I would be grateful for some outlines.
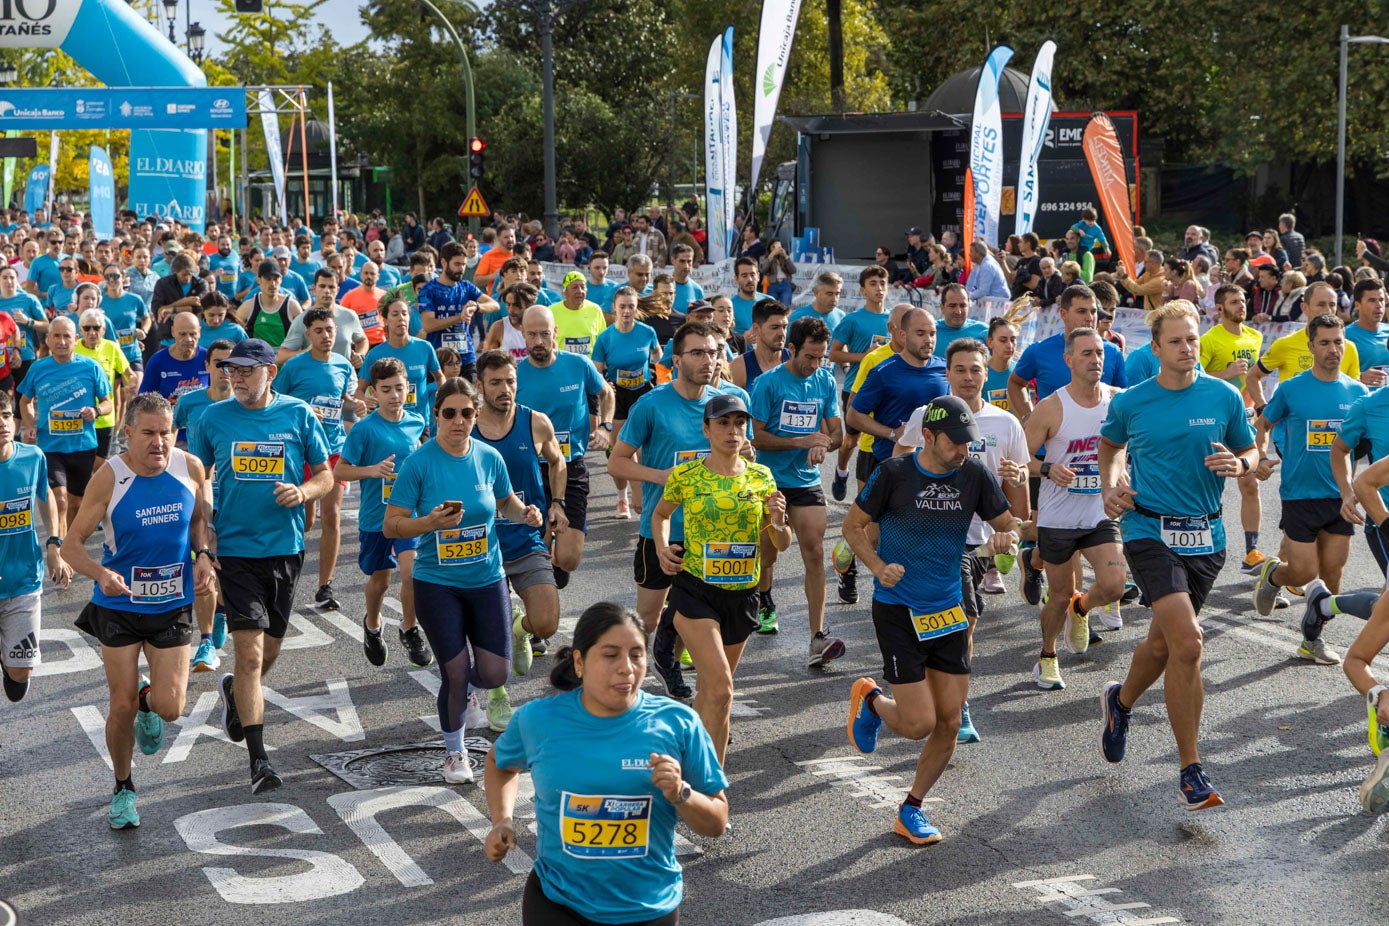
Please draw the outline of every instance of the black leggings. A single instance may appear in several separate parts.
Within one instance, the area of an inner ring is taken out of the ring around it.
[[[510,669],[511,639],[511,612],[509,595],[505,579],[481,588],[461,589],[414,578],[416,610],[420,625],[436,656],[441,677],[437,701],[440,722],[443,732],[453,733],[463,729],[469,682],[478,688],[491,689],[504,685]]]
[[[544,894],[539,876],[532,870],[526,884],[523,898],[522,919],[523,926],[602,926],[582,916],[567,907],[552,901]],[[623,926],[677,926],[679,919],[679,908],[659,918],[633,922]]]

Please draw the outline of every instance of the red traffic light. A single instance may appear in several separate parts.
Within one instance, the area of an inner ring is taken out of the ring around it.
[[[482,139],[474,137],[469,142],[469,152],[473,154],[480,154],[486,149],[487,145]]]

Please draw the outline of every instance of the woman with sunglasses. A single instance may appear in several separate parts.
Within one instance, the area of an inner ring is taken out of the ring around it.
[[[524,504],[514,493],[501,453],[471,436],[479,399],[473,383],[453,377],[440,386],[434,402],[434,437],[409,456],[399,468],[383,521],[383,535],[395,539],[420,538],[413,576],[417,618],[437,658],[441,677],[437,706],[447,751],[442,777],[448,783],[470,783],[474,778],[463,743],[469,683],[482,690],[503,686],[510,670],[512,612],[496,530],[497,515],[538,528],[544,523],[540,508]]]
[[[115,341],[105,337],[106,327],[110,323],[100,308],[87,308],[79,314],[79,338],[74,345],[74,354],[90,358],[103,370],[113,395],[117,397],[117,405],[123,407],[118,388],[129,376],[130,365],[125,355]],[[118,413],[114,410],[95,419],[97,443],[94,472],[100,468],[109,455],[114,424]]]

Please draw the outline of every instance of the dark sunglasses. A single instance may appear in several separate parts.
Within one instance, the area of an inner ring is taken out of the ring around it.
[[[445,420],[452,420],[457,416],[461,415],[464,420],[471,420],[477,415],[477,409],[472,407],[460,408],[446,407],[439,410],[438,415]]]
[[[75,272],[76,268],[72,266],[60,266],[60,272]]]
[[[104,330],[103,326],[97,325],[82,325],[80,330],[84,331],[101,332]]]
[[[118,274],[112,275],[107,275],[103,278],[107,281],[119,281],[123,278]]]

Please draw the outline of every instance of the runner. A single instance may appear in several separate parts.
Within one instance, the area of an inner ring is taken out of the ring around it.
[[[734,395],[718,395],[705,405],[703,430],[710,447],[709,456],[674,466],[650,523],[661,569],[673,578],[670,597],[675,628],[690,655],[701,682],[693,704],[711,738],[720,764],[725,764],[734,691],[733,677],[748,636],[758,627],[759,537],[770,530],[770,543],[781,552],[789,547],[792,532],[787,522],[786,501],[767,466],[748,462],[740,456],[750,417],[746,404]],[[684,510],[681,541],[673,546],[668,541],[672,515],[678,507]]]
[[[522,330],[522,320],[525,310],[537,302],[538,290],[528,283],[517,283],[500,294],[507,310],[489,329],[485,344],[488,350],[505,349],[518,363],[527,356],[525,336]]]
[[[440,272],[438,278],[425,284],[418,293],[417,306],[424,335],[434,348],[449,347],[459,352],[464,377],[472,379],[475,374],[475,352],[470,333],[471,318],[478,308],[487,313],[498,308],[497,304],[473,283],[463,278],[467,268],[466,248],[456,240],[444,245],[440,251]],[[490,275],[485,282],[490,283]]]
[[[1032,671],[1037,687],[1047,690],[1064,689],[1056,651],[1058,635],[1069,652],[1083,655],[1090,645],[1092,615],[1106,631],[1123,627],[1121,614],[1104,609],[1120,600],[1126,585],[1120,524],[1106,516],[1098,462],[1101,425],[1105,422],[1116,388],[1101,383],[1106,359],[1105,342],[1095,329],[1075,328],[1066,336],[1064,356],[1073,376],[1070,383],[1040,401],[1025,423],[1027,448],[1042,481],[1037,504],[1037,551],[1043,564],[1050,593],[1040,612],[1041,651]],[[1089,590],[1081,589],[1077,555],[1089,562],[1095,577]]]
[[[425,420],[406,407],[413,387],[404,362],[394,357],[382,357],[370,366],[371,388],[377,404],[376,410],[358,422],[345,439],[339,463],[334,468],[334,477],[344,482],[361,481],[358,522],[359,536],[358,566],[366,577],[363,649],[367,661],[378,668],[386,663],[388,649],[382,633],[381,608],[390,584],[392,571],[399,567],[401,621],[397,636],[411,664],[421,669],[433,663],[433,656],[417,625],[412,574],[418,539],[387,539],[382,531],[385,510],[391,496],[397,469],[419,445],[426,429]]]
[[[821,483],[820,464],[844,439],[834,374],[822,367],[832,336],[827,326],[816,317],[796,321],[790,328],[788,359],[757,379],[752,399],[753,442],[761,459],[773,476],[791,527],[799,544],[805,572],[804,583],[810,633],[808,666],[820,666],[843,655],[845,647],[841,639],[829,637],[824,628],[826,587],[824,538],[827,530],[827,505]],[[779,632],[777,613],[772,594],[773,568],[784,545],[777,547],[775,535],[762,540],[757,632],[767,634]],[[754,307],[755,314],[768,305],[779,305],[769,301]]]
[[[102,369],[95,361],[74,354],[75,328],[68,318],[58,318],[51,321],[46,339],[50,355],[34,362],[17,389],[26,443],[37,443],[47,459],[47,477],[59,514],[58,537],[65,536],[67,526],[75,519],[93,471],[97,445],[95,421],[113,409],[110,386]]]
[[[213,526],[220,585],[235,646],[234,673],[221,675],[222,728],[232,742],[247,742],[254,794],[278,788],[282,782],[269,761],[264,744],[262,679],[275,667],[287,628],[304,556],[305,505],[333,490],[327,441],[318,419],[308,404],[270,389],[277,371],[274,347],[253,337],[237,344],[220,367],[230,378],[233,399],[208,406],[189,435],[190,450],[217,473],[219,496]],[[302,483],[286,481],[307,472],[310,476]]]
[[[81,336],[73,345],[74,354],[90,359],[100,366],[114,395],[129,373],[129,362],[116,342],[103,337],[107,323],[104,315],[100,309],[86,309],[79,318]],[[110,454],[116,417],[114,409],[110,413],[98,417],[95,421],[97,444],[93,467],[94,472],[100,468]]]
[[[61,522],[54,498],[49,491],[44,454],[36,447],[16,442],[13,401],[9,393],[0,391],[0,492],[5,500],[0,516],[0,560],[9,565],[0,574],[0,680],[8,701],[15,703],[25,698],[33,670],[40,665],[41,615],[44,574],[59,587],[67,588],[72,571],[61,555]],[[33,513],[39,513],[47,540],[40,546]]]
[[[952,394],[965,402],[982,434],[982,441],[970,444],[969,454],[997,476],[1014,515],[1021,518],[1029,513],[1026,461],[1028,457],[1026,440],[1022,427],[1014,416],[984,401],[982,391],[985,380],[987,347],[975,339],[956,339],[946,353],[947,375]],[[983,584],[987,570],[997,573],[994,556],[981,557],[974,551],[988,542],[994,530],[976,516],[971,519],[966,553],[962,563],[962,603],[970,623],[969,645],[972,657],[975,626],[984,608],[979,592],[988,590]],[[925,445],[921,422],[926,405],[912,413],[893,451],[894,456],[915,452]],[[956,740],[961,743],[979,742],[981,738],[972,722],[969,701],[962,706],[961,726]]]
[[[340,304],[354,312],[358,317],[360,325],[369,345],[374,347],[386,341],[386,328],[382,320],[383,301],[386,296],[386,290],[377,286],[380,276],[380,269],[370,260],[362,266],[360,273],[361,285],[342,297]]]
[[[434,437],[409,456],[398,472],[382,525],[385,538],[420,538],[414,576],[417,615],[438,660],[441,680],[436,704],[447,751],[442,777],[447,783],[466,783],[474,780],[463,743],[469,683],[486,690],[503,686],[510,664],[511,611],[496,528],[497,515],[538,527],[545,523],[539,508],[516,497],[502,456],[492,448],[471,438],[477,407],[475,386],[465,378],[447,379],[436,396]]]
[[[328,469],[335,469],[345,442],[344,413],[347,403],[356,404],[356,374],[351,364],[332,351],[337,332],[333,317],[328,310],[316,307],[303,314],[303,320],[309,346],[307,352],[289,358],[274,378],[273,387],[277,393],[296,398],[308,404],[322,426],[329,452]],[[322,517],[319,551],[319,586],[314,598],[315,606],[329,610],[338,610],[340,606],[331,587],[341,543],[341,510],[346,481],[336,478],[332,488],[318,499]],[[306,530],[312,529],[313,506],[306,504]],[[365,402],[355,409],[358,416],[365,415]],[[306,467],[305,480],[311,475]]]
[[[618,289],[612,299],[614,322],[597,336],[592,357],[595,366],[614,389],[615,401],[613,420],[613,434],[620,434],[633,405],[654,388],[653,365],[660,356],[661,350],[656,330],[650,326],[636,321],[638,295],[629,285]],[[624,521],[631,517],[628,481],[614,476],[613,480],[617,491],[616,516]]]
[[[1369,389],[1339,371],[1346,343],[1343,322],[1335,315],[1318,315],[1310,319],[1305,332],[1314,360],[1313,368],[1281,384],[1257,420],[1257,440],[1260,461],[1254,472],[1263,481],[1273,473],[1273,462],[1268,456],[1268,431],[1279,423],[1285,426],[1279,454],[1285,465],[1279,487],[1284,537],[1279,556],[1269,558],[1261,568],[1253,593],[1254,605],[1260,615],[1271,615],[1279,587],[1304,585],[1319,577],[1331,594],[1339,593],[1343,567],[1349,556],[1353,524],[1343,516],[1341,499],[1332,470],[1330,453],[1338,428],[1356,401],[1368,395]],[[1338,664],[1341,657],[1321,639],[1318,626],[1316,636],[1305,636],[1296,653],[1299,658],[1322,664]]]
[[[522,913],[524,926],[580,926],[592,922],[676,926],[683,887],[674,847],[677,822],[683,821],[696,834],[712,838],[725,833],[728,819],[727,780],[715,757],[711,740],[690,708],[648,695],[641,687],[646,671],[646,635],[634,614],[604,601],[585,610],[574,631],[574,644],[557,652],[551,683],[566,694],[533,700],[518,711],[513,724],[487,755],[484,779],[492,828],[486,839],[486,855],[498,863],[518,844],[513,816],[521,771],[529,771],[535,785],[536,818],[539,824],[536,863],[527,881]],[[596,878],[595,863],[604,869]]]
[[[1276,339],[1266,350],[1255,366],[1254,375],[1249,377],[1246,388],[1256,414],[1261,414],[1265,404],[1262,379],[1277,371],[1280,385],[1295,376],[1312,368],[1314,363],[1305,331],[1297,330]],[[1304,318],[1310,319],[1323,314],[1337,314],[1338,303],[1337,292],[1329,283],[1318,281],[1308,285],[1302,297],[1302,313]],[[1356,380],[1362,379],[1358,350],[1353,342],[1347,342],[1345,346],[1339,371]],[[1276,445],[1281,435],[1275,432],[1273,439]]]
[[[273,260],[262,260],[256,268],[256,281],[260,290],[242,303],[237,310],[237,320],[246,330],[251,338],[259,339],[277,348],[284,342],[294,318],[302,312],[304,307],[288,293],[280,294],[282,275],[279,264]],[[316,274],[314,282],[315,297],[321,277]],[[336,283],[332,295],[336,298]]]
[[[672,267],[672,281],[674,285],[674,296],[672,308],[674,312],[683,314],[691,303],[705,298],[704,288],[690,277],[694,266],[694,249],[687,244],[674,244],[669,251]]]
[[[201,330],[198,345],[206,349],[213,341],[225,339],[235,343],[248,337],[244,328],[235,321],[227,317],[230,307],[227,297],[219,292],[207,293],[202,299],[199,314]]]
[[[612,320],[595,304],[586,299],[586,282],[582,273],[576,270],[565,274],[563,288],[563,301],[550,307],[555,319],[557,344],[562,350],[591,357],[596,339]]]
[[[548,416],[515,403],[517,363],[503,351],[487,351],[478,360],[482,404],[474,427],[476,438],[501,453],[518,498],[538,500],[546,496],[564,499],[567,486],[567,466]],[[557,632],[560,613],[559,594],[549,552],[551,535],[562,534],[568,526],[563,504],[549,504],[547,523],[538,528],[501,518],[496,522],[504,570],[513,593],[520,597],[522,607],[519,613],[513,608],[512,631],[512,671],[518,676],[527,674],[536,651],[536,644]],[[485,714],[489,727],[497,733],[506,728],[512,709],[504,685],[490,690]],[[549,483],[542,482],[542,460]]]
[[[1229,382],[1246,395],[1246,405],[1252,409],[1245,383],[1247,375],[1262,353],[1263,336],[1259,331],[1245,324],[1246,314],[1246,294],[1242,287],[1228,283],[1217,287],[1214,298],[1219,315],[1217,323],[1201,337],[1200,366],[1206,373]],[[1254,472],[1236,480],[1241,496],[1241,520],[1244,532],[1246,554],[1240,568],[1248,575],[1258,575],[1267,558],[1257,547],[1261,523],[1260,480]]]
[[[838,307],[844,279],[835,271],[824,271],[818,274],[812,287],[812,301],[795,308],[789,317],[789,322],[793,323],[803,317],[819,317],[833,333],[837,329],[838,325],[847,315]],[[827,366],[831,367],[836,366],[827,358]]]
[[[410,311],[408,303],[399,298],[389,300],[383,310],[387,340],[369,350],[359,370],[355,398],[369,408],[375,407],[377,399],[368,391],[370,372],[377,361],[388,358],[398,359],[405,367],[408,383],[405,408],[426,421],[426,435],[434,393],[444,378],[435,351],[426,340],[409,335]],[[360,377],[363,370],[368,374],[367,378]]]
[[[1018,327],[1005,318],[997,317],[990,320],[985,343],[989,350],[987,377],[983,392],[990,404],[1004,411],[1012,411],[1008,390],[1008,381],[1014,368],[1017,351]]]
[[[1367,623],[1346,653],[1343,669],[1351,683],[1366,700],[1368,711],[1368,736],[1371,749],[1378,757],[1375,766],[1360,788],[1359,798],[1362,805],[1369,813],[1379,813],[1389,807],[1389,700],[1383,697],[1386,687],[1378,682],[1372,670],[1373,661],[1389,644],[1389,596],[1358,593],[1352,596],[1336,596],[1341,602],[1348,598],[1360,599],[1357,607],[1335,607],[1327,600],[1319,617],[1321,623],[1331,619],[1331,611],[1364,617],[1365,598],[1375,597]],[[1380,457],[1354,481],[1355,494],[1365,507],[1367,533],[1371,531],[1382,556],[1389,533],[1389,508],[1385,505],[1384,495],[1389,482],[1389,458]],[[1312,598],[1312,589],[1308,588],[1308,598]],[[1304,616],[1304,631],[1309,619]]]
[[[1362,367],[1361,382],[1372,388],[1377,388],[1386,384],[1386,373],[1389,369],[1389,326],[1383,323],[1385,312],[1385,284],[1378,278],[1359,280],[1353,288],[1352,322],[1348,322],[1346,328],[1346,340],[1356,345]]]
[[[546,509],[557,502],[564,508],[569,528],[555,537],[552,556],[558,588],[563,590],[582,559],[586,534],[590,481],[584,458],[589,448],[600,451],[608,449],[615,405],[614,389],[605,382],[586,355],[558,350],[556,327],[551,308],[533,305],[523,315],[523,327],[528,347],[528,358],[519,364],[516,402],[541,412],[551,420],[568,467],[565,496],[547,498]],[[598,410],[596,428],[591,425],[587,397],[595,397]],[[549,485],[548,474],[542,471],[544,485]]]
[[[174,411],[174,425],[177,433],[185,436],[177,445],[186,449],[188,429],[196,425],[209,405],[232,397],[230,381],[221,365],[228,357],[234,345],[230,340],[220,339],[211,343],[205,350],[205,365],[209,379],[209,387],[184,393]],[[226,643],[226,614],[219,593],[197,595],[194,602],[194,612],[199,626],[200,640],[192,662],[192,672],[211,672],[220,666],[219,652]],[[212,512],[217,511],[218,491],[215,471],[209,468],[206,479],[211,485]]]
[[[791,352],[786,348],[789,307],[770,299],[760,301],[752,307],[752,328],[747,332],[753,346],[733,359],[728,367],[727,378],[739,387],[751,392],[757,379],[763,374],[786,362]]]
[[[1168,718],[1176,740],[1181,767],[1179,801],[1190,812],[1224,804],[1201,766],[1197,742],[1204,695],[1200,667],[1203,647],[1198,615],[1225,560],[1225,532],[1220,515],[1223,481],[1251,470],[1257,458],[1253,431],[1245,417],[1243,399],[1234,387],[1199,371],[1199,311],[1186,300],[1173,300],[1148,314],[1153,351],[1161,366],[1157,376],[1113,397],[1101,433],[1099,465],[1106,516],[1121,519],[1126,561],[1153,612],[1148,637],[1136,647],[1126,681],[1108,683],[1102,696],[1101,752],[1107,761],[1118,764],[1124,757],[1131,711],[1140,696],[1160,678],[1164,678]],[[1136,462],[1127,485],[1120,482],[1129,456]]]
[[[590,255],[588,266],[587,292],[590,299],[599,305],[604,312],[611,312],[612,300],[620,284],[607,280],[610,263],[610,256],[606,251],[596,250]]]
[[[156,754],[163,743],[165,724],[182,716],[188,679],[194,593],[209,594],[216,588],[206,520],[210,495],[199,460],[174,447],[173,409],[162,395],[148,393],[131,398],[123,424],[129,450],[113,458],[93,478],[62,554],[74,571],[94,580],[91,602],[82,610],[76,626],[100,640],[110,698],[104,734],[116,781],[108,818],[112,830],[139,827],[131,768],[134,745],[147,755]],[[103,554],[99,563],[90,557],[84,544],[99,527],[103,530]],[[148,663],[148,676],[142,676],[137,662],[142,654]]]
[[[977,514],[997,531],[988,542],[993,553],[1006,553],[1017,543],[1017,523],[993,473],[969,454],[969,445],[984,438],[964,400],[944,395],[926,402],[921,425],[932,433],[917,453],[882,461],[845,516],[843,534],[856,555],[875,576],[872,617],[882,656],[884,679],[893,686],[893,697],[886,696],[872,678],[859,678],[851,688],[848,727],[849,741],[861,754],[874,752],[882,723],[902,737],[925,741],[910,790],[894,822],[893,831],[918,845],[940,842],[941,834],[922,811],[922,802],[947,766],[955,748],[968,691],[970,664],[968,621],[962,605],[961,566],[972,516]],[[880,533],[876,544],[868,534],[869,523],[877,523]],[[908,330],[919,329],[919,321],[907,319]]]
[[[859,286],[866,305],[848,314],[834,330],[829,356],[831,362],[848,364],[844,383],[855,383],[861,362],[870,351],[889,342],[888,319],[885,303],[888,285],[888,273],[883,267],[875,264],[864,268],[859,274]],[[847,416],[847,411],[850,407],[850,390],[846,388],[841,395],[841,407],[846,410],[846,437],[856,440],[846,442],[839,448],[836,469],[832,484],[832,497],[841,502],[846,499],[849,473],[847,468],[859,433]]]
[[[754,323],[752,311],[756,303],[770,299],[768,295],[757,290],[757,285],[760,278],[759,264],[756,258],[745,256],[735,260],[733,269],[736,292],[731,298],[734,314],[734,333],[747,336]]]
[[[105,288],[102,294],[100,307],[105,315],[114,325],[117,332],[119,345],[127,360],[131,371],[130,382],[132,395],[140,391],[144,366],[141,346],[153,320],[142,299],[126,291],[125,276],[117,264],[109,264],[104,268],[103,277]],[[123,408],[117,411],[123,422]]]
[[[18,327],[17,344],[21,361],[18,368],[12,371],[16,384],[22,381],[29,367],[36,358],[36,348],[47,333],[49,321],[41,304],[37,298],[21,289],[16,265],[0,265],[0,311],[10,314]]]
[[[936,353],[945,358],[950,344],[956,339],[965,338],[984,340],[989,336],[990,327],[983,322],[969,319],[970,300],[965,287],[958,283],[952,283],[945,286],[940,295],[941,322],[937,326]]]
[[[210,376],[206,367],[206,351],[199,346],[200,325],[194,313],[184,311],[174,317],[172,328],[175,343],[154,353],[150,359],[138,392],[157,392],[166,398],[174,408],[183,394],[205,388],[210,384]]]

